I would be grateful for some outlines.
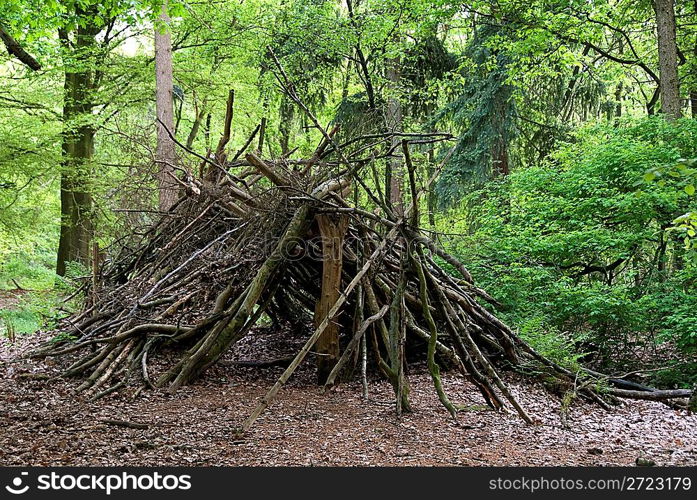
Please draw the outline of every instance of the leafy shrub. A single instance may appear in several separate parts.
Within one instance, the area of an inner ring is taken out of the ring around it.
[[[38,330],[53,328],[59,318],[66,314],[59,309],[67,307],[62,302],[62,297],[58,290],[48,290],[31,292],[22,296],[16,306],[0,309],[0,333],[6,335],[10,330],[17,334],[33,333]]]
[[[697,122],[683,119],[671,124],[657,117],[634,121],[625,121],[616,127],[600,125],[578,131],[574,142],[563,145],[543,164],[519,169],[503,180],[494,181],[467,197],[457,209],[442,215],[439,224],[451,234],[455,230],[465,235],[451,239],[452,250],[464,260],[477,281],[504,305],[503,317],[520,328],[533,344],[546,345],[568,359],[568,340],[584,351],[590,347],[602,369],[646,368],[647,359],[672,368],[661,373],[660,381],[673,385],[688,384],[697,378],[694,364],[674,362],[687,360],[697,352],[697,266],[688,256],[681,235],[670,229],[679,215],[695,210],[695,197],[669,180],[662,183],[641,182],[647,171],[676,163],[680,158],[697,157]],[[567,340],[556,346],[550,342],[550,334]]]

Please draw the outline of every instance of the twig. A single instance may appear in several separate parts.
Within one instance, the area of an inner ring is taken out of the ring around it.
[[[103,423],[110,425],[135,429],[142,429],[142,430],[150,428],[150,424],[141,423],[137,422],[120,420],[104,419],[99,421]]]

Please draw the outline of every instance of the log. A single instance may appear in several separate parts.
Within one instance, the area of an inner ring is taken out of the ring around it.
[[[666,390],[654,390],[650,391],[638,390],[631,390],[611,388],[608,393],[619,397],[633,399],[656,401],[662,401],[680,398],[690,398],[694,392],[688,389]]]
[[[315,325],[321,324],[328,315],[332,305],[337,301],[340,293],[342,272],[344,239],[348,226],[348,219],[344,216],[319,215],[316,216],[322,240],[322,250],[323,266],[321,282],[320,298],[317,302],[315,310]],[[322,385],[326,383],[328,378],[338,361],[340,356],[339,341],[339,325],[333,318],[329,318],[329,324],[315,345],[315,350],[318,355],[317,360],[317,370],[318,384]]]
[[[226,106],[226,110],[223,133],[216,148],[215,157],[219,165],[225,165],[225,149],[230,139],[231,133],[231,123],[233,118],[234,108],[235,92],[232,88],[229,92]]]
[[[247,161],[259,171],[264,176],[270,180],[274,184],[280,187],[286,187],[291,185],[290,181],[274,167],[268,164],[254,153],[250,151],[246,156]]]

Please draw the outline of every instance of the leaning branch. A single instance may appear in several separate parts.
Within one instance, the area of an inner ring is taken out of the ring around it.
[[[9,54],[16,57],[18,59],[25,65],[36,72],[42,68],[41,64],[32,56],[8,33],[4,27],[0,23],[0,36]]]

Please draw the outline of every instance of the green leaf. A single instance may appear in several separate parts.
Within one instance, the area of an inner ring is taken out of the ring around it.
[[[655,173],[653,172],[646,172],[643,177],[646,182],[652,182],[656,177]]]
[[[691,196],[695,194],[695,186],[692,184],[685,186],[685,188],[684,189],[687,194]]]

